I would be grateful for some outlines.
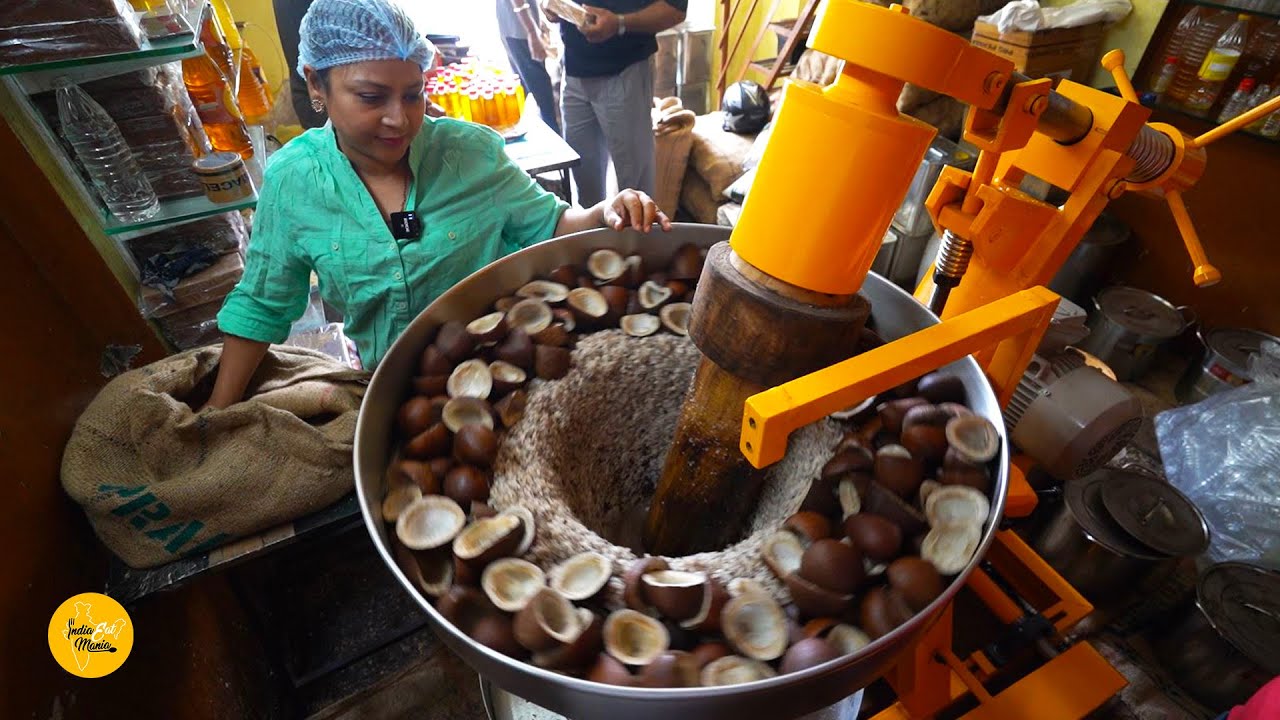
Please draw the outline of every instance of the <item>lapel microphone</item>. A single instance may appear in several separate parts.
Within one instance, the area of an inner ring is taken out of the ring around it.
[[[419,239],[423,231],[422,222],[416,212],[408,211],[406,212],[398,212],[390,214],[390,224],[393,237],[398,240],[414,240]]]

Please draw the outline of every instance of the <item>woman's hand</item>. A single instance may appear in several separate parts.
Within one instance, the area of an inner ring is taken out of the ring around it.
[[[602,213],[604,225],[618,231],[631,227],[642,232],[647,233],[655,222],[659,223],[664,231],[671,231],[671,221],[658,207],[652,198],[642,191],[627,189],[620,192],[614,197],[603,204]]]

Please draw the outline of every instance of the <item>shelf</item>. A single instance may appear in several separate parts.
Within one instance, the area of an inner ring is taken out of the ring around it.
[[[246,198],[228,203],[214,203],[203,196],[199,196],[161,201],[159,213],[146,220],[138,223],[123,223],[107,212],[103,222],[105,233],[125,239],[143,234],[164,226],[173,225],[228,212],[237,211],[254,207],[257,201],[257,192]]]
[[[1158,111],[1171,114],[1194,121],[1204,126],[1192,135],[1196,135],[1206,132],[1219,124],[1209,118],[1196,115],[1178,107],[1160,103],[1148,107]],[[1261,141],[1274,144],[1280,144],[1280,137],[1267,137],[1248,130],[1240,130],[1233,134],[1246,136]]]
[[[1230,4],[1225,2],[1215,2],[1211,0],[1178,0],[1183,4],[1197,5],[1210,8],[1245,14],[1258,18],[1280,19],[1280,7],[1270,10],[1260,10],[1241,7],[1247,3]],[[1273,4],[1280,6],[1280,3],[1268,3]]]
[[[182,20],[193,31],[189,34],[181,34],[155,41],[144,39],[142,48],[136,51],[67,59],[15,66],[0,66],[0,76],[13,75],[24,92],[31,94],[52,90],[60,77],[67,77],[77,84],[141,69],[163,63],[197,56],[203,52],[196,31],[203,23],[210,6],[206,3]]]

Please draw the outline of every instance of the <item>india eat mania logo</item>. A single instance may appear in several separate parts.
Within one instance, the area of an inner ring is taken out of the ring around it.
[[[104,676],[119,668],[128,657],[133,643],[132,623],[127,613],[119,603],[107,596],[97,593],[83,593],[66,600],[54,613],[49,625],[49,645],[54,658],[68,672],[83,678],[95,678]]]

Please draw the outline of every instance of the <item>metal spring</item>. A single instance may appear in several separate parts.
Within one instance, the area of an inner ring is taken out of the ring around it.
[[[959,237],[949,230],[945,230],[938,251],[935,270],[937,274],[958,279],[964,276],[973,253],[973,244],[969,241]]]
[[[1146,125],[1134,139],[1125,153],[1135,160],[1135,166],[1124,180],[1134,183],[1147,182],[1157,177],[1167,169],[1175,154],[1175,148],[1172,140],[1161,132]]]

